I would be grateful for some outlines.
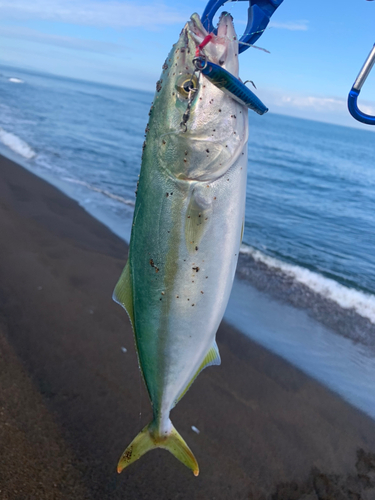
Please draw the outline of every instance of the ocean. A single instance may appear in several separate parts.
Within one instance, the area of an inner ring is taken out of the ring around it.
[[[250,125],[247,200],[244,236],[235,284],[225,318],[254,340],[275,352],[314,377],[375,418],[375,137],[374,132],[272,114],[261,116],[249,112]],[[153,93],[75,80],[8,67],[0,66],[0,152],[51,183],[76,200],[89,212],[125,240],[129,240],[143,141]]]

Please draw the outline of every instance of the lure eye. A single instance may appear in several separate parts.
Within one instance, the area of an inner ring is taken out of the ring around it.
[[[181,97],[188,98],[190,90],[196,90],[198,87],[198,80],[196,76],[194,74],[193,76],[189,75],[184,75],[177,81],[176,88]]]

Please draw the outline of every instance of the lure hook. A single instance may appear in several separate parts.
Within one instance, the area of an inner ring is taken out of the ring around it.
[[[365,82],[373,67],[375,63],[375,43],[357,77],[349,93],[348,98],[348,108],[350,113],[356,120],[369,125],[375,125],[375,116],[373,116],[366,114],[359,109],[357,105],[357,100],[360,93],[361,89]]]
[[[275,11],[281,4],[284,0],[249,0],[248,19],[247,25],[243,35],[239,41],[239,53],[243,52],[253,45],[263,33],[267,26],[271,17]],[[213,19],[217,11],[228,1],[234,1],[232,0],[209,0],[207,5],[201,18],[203,25],[207,31],[217,34],[217,30],[213,26]],[[237,0],[240,1],[248,1],[246,0]]]

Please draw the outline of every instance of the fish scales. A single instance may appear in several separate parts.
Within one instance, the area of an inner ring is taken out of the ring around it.
[[[171,423],[169,416],[171,410],[188,389],[202,368],[221,362],[215,339],[216,333],[228,301],[234,277],[243,230],[246,188],[248,123],[247,108],[225,94],[201,75],[196,83],[197,90],[185,131],[180,125],[187,106],[188,93],[183,89],[195,69],[192,61],[197,47],[207,34],[195,13],[182,31],[178,42],[172,49],[164,64],[152,107],[143,154],[127,265],[115,289],[114,299],[125,307],[132,323],[140,366],[153,408],[153,421],[141,431],[125,451],[119,462],[118,472],[156,446],[167,449],[198,475],[198,464],[190,449]],[[234,75],[238,76],[238,44],[231,17],[225,15],[220,18],[217,34],[204,50],[208,60],[219,63]]]

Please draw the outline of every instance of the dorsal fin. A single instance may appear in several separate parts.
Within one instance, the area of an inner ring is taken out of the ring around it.
[[[218,348],[216,341],[214,341],[213,345],[212,345],[198,369],[192,378],[188,383],[182,392],[176,400],[175,404],[180,401],[189,389],[192,384],[201,371],[208,366],[219,365],[221,364],[221,360]]]
[[[116,302],[123,307],[126,311],[129,317],[130,321],[132,325],[133,331],[135,331],[134,322],[133,296],[131,274],[130,272],[129,259],[120,277],[118,282],[115,287],[112,298]]]

